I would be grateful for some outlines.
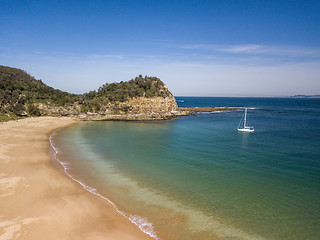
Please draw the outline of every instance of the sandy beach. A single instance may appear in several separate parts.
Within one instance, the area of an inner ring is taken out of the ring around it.
[[[40,117],[42,118],[28,118],[23,120],[0,123],[0,240],[19,239],[27,240],[48,239],[83,239],[98,240],[102,239],[123,240],[153,239],[141,231],[126,218],[119,214],[112,206],[102,199],[86,191],[78,184],[52,166],[50,157],[48,153],[50,148],[49,139],[50,134],[56,129],[68,126],[77,122],[69,118]]]

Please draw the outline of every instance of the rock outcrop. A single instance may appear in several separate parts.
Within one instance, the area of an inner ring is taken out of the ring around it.
[[[100,111],[96,112],[90,112],[84,113],[73,117],[78,117],[83,120],[152,120],[169,119],[175,117],[179,115],[178,108],[175,98],[172,95],[167,97],[151,97],[153,98],[139,97],[129,98],[127,101],[121,102],[110,103],[102,107]]]

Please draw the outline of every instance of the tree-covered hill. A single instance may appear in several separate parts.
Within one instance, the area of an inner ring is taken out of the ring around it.
[[[126,82],[121,81],[120,83],[107,83],[102,86],[96,91],[91,91],[79,96],[79,101],[82,105],[82,109],[95,112],[100,111],[101,107],[106,105],[110,103],[119,102],[124,102],[131,98],[138,97],[152,98],[153,97],[168,97],[172,95],[161,80],[158,78],[145,76],[145,78],[141,75]]]
[[[0,66],[0,120],[7,120],[27,116],[53,115],[52,113],[64,115],[73,115],[91,112],[98,113],[103,113],[110,104],[118,106],[117,103],[125,102],[133,98],[173,97],[167,88],[160,79],[141,75],[129,81],[117,83],[105,84],[96,91],[92,91],[80,95],[72,94],[55,89],[44,84],[41,80],[37,80],[24,71],[19,69],[4,66]]]
[[[0,66],[0,113],[5,120],[5,117],[10,118],[25,116],[39,116],[42,114],[36,104],[41,103],[56,106],[63,106],[76,100],[79,96],[58,90],[57,90],[44,84],[41,80],[37,80],[22,70],[10,67]]]

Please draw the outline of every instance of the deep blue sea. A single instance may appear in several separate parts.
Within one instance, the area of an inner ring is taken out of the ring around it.
[[[219,98],[177,97],[178,105],[182,107],[248,107],[247,122],[257,130],[253,133],[241,133],[237,131],[238,124],[243,114],[243,110],[212,113],[200,113],[166,121],[120,122],[105,121],[97,122],[83,122],[58,132],[53,138],[54,146],[59,152],[56,157],[65,165],[67,173],[86,186],[92,192],[111,201],[120,213],[126,216],[144,231],[156,239],[171,240],[238,239],[315,240],[320,239],[320,99],[268,98]]]

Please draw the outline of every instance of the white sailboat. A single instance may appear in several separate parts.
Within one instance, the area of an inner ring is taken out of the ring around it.
[[[252,127],[246,126],[246,120],[247,112],[247,108],[245,108],[245,111],[244,116],[241,120],[238,126],[237,130],[241,132],[253,132],[255,131],[254,127]]]

